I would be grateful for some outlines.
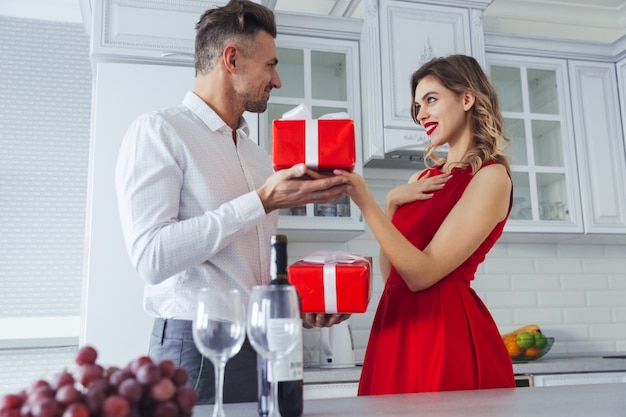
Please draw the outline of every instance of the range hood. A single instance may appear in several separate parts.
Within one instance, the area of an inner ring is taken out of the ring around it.
[[[423,129],[391,129],[385,128],[383,131],[383,137],[382,144],[379,143],[375,145],[370,142],[370,150],[375,152],[370,152],[369,156],[366,160],[364,167],[371,168],[401,169],[420,170],[426,168],[424,152],[429,140]],[[437,148],[437,155],[445,158],[448,150],[447,144]],[[430,165],[433,165],[432,160]]]
[[[402,169],[420,170],[426,167],[424,160],[424,153],[423,149],[401,149],[397,150],[394,150],[384,154],[384,158],[372,158],[364,164],[365,167],[370,168]]]

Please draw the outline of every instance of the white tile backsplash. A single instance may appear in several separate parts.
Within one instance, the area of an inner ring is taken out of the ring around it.
[[[479,268],[472,286],[490,310],[501,332],[506,333],[526,324],[534,323],[539,325],[547,335],[557,338],[550,354],[566,353],[626,351],[626,245],[605,245],[595,242],[590,244],[498,243],[488,255],[485,261]],[[383,285],[379,271],[378,260],[379,247],[367,225],[365,233],[337,249],[374,257],[374,293],[367,313],[353,315],[351,319],[357,362],[363,359],[371,325]],[[383,206],[388,188],[404,182],[398,179],[370,178],[365,176],[379,205]],[[327,247],[326,243],[306,244],[290,243],[290,255]],[[366,175],[375,171],[365,169]]]

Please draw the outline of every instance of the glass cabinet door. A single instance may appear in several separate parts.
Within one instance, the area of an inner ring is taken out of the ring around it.
[[[271,140],[272,120],[281,119],[283,114],[301,104],[306,104],[312,114],[312,118],[316,119],[323,115],[331,113],[347,113],[353,118],[354,110],[349,98],[349,88],[347,70],[347,52],[325,50],[321,48],[300,48],[277,46],[277,52],[279,64],[277,68],[282,82],[282,87],[272,91],[267,111],[261,118],[262,134],[266,139],[261,141],[271,153]],[[349,198],[344,197],[338,200],[323,204],[310,204],[306,206],[280,210],[279,214],[285,216],[342,217],[351,217],[352,208]]]
[[[489,71],[491,80],[498,93],[505,126],[505,135],[512,141],[508,151],[511,158],[512,179],[514,186],[514,199],[509,224],[536,222],[554,225],[558,229],[562,225],[566,227],[579,224],[577,190],[573,149],[574,143],[564,94],[567,88],[564,79],[566,73],[564,63],[526,62],[520,57],[516,57],[488,54]]]
[[[266,112],[259,115],[259,143],[271,154],[272,121],[282,118],[283,114],[304,103],[310,109],[313,120],[330,113],[346,113],[354,120],[356,139],[356,172],[362,173],[362,157],[360,131],[360,99],[358,63],[358,43],[350,41],[303,38],[279,35],[276,40],[278,61],[277,69],[282,81],[282,87],[272,91]],[[344,240],[348,240],[365,229],[357,206],[345,195],[343,198],[323,204],[308,204],[304,206],[279,210],[279,229],[287,231],[296,230],[306,234],[309,240],[313,231],[322,234],[324,239],[331,238],[327,231],[339,231]]]

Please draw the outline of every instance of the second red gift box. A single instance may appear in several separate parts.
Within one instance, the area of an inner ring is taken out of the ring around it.
[[[297,289],[301,297],[303,313],[362,313],[366,311],[371,298],[372,286],[372,258],[357,255],[333,252],[316,252],[288,266],[288,279]]]

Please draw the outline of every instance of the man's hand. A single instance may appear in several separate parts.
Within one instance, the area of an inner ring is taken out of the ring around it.
[[[304,327],[309,329],[316,327],[330,327],[343,321],[349,318],[352,314],[335,314],[313,313],[303,313],[302,318]]]
[[[344,195],[348,188],[347,179],[343,177],[330,174],[324,175],[308,168],[303,164],[299,164],[287,169],[281,170],[271,175],[257,191],[267,213],[280,208],[289,208],[304,205],[308,203],[323,203],[334,200]]]

